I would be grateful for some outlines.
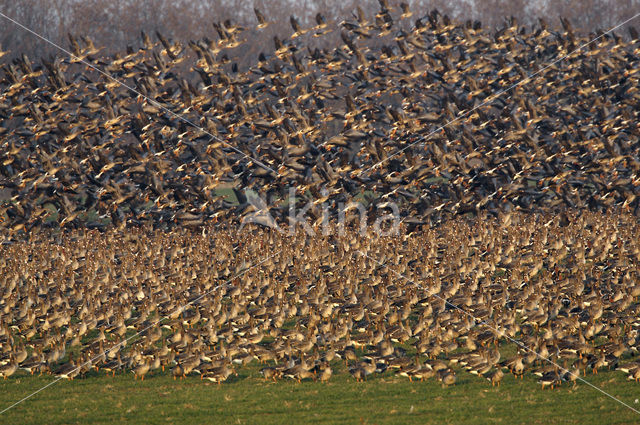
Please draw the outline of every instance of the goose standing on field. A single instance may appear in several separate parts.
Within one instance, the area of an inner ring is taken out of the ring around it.
[[[137,366],[134,370],[134,379],[137,379],[139,376],[142,382],[143,381],[146,374],[149,372],[150,368],[150,362],[148,358],[145,358],[142,363]]]
[[[449,386],[453,385],[457,382],[457,378],[455,373],[453,370],[449,369],[442,369],[438,374],[439,378],[443,385],[443,387],[445,386]]]
[[[629,373],[628,378],[630,380],[635,380],[635,382],[640,382],[640,367],[638,367],[634,369]]]
[[[274,380],[272,381],[277,382],[277,377],[279,376],[279,372],[276,368],[270,367],[265,367],[260,370],[260,374],[264,377],[265,381]]]
[[[500,364],[502,364],[510,369],[508,370],[517,378],[523,379],[524,371],[524,365],[522,355],[515,356],[517,357]]]
[[[333,372],[328,362],[326,362],[321,366],[320,371],[319,381],[324,383],[329,381],[331,377]]]
[[[117,370],[119,370],[123,368],[123,364],[120,351],[118,351],[118,352],[115,359],[109,362],[102,365],[102,369],[108,374],[111,373],[111,376],[114,377]]]
[[[538,381],[541,385],[543,389],[548,386],[553,390],[555,385],[556,386],[560,385],[561,381],[558,373],[557,366],[554,370],[548,371],[542,374]]]
[[[2,379],[6,379],[15,373],[18,368],[18,365],[15,359],[11,358],[10,359],[9,363],[6,364],[1,367],[0,368],[0,375],[4,378]]]
[[[580,371],[578,363],[576,363],[570,370],[566,370],[566,368],[565,367],[565,372],[562,377],[562,380],[573,383],[572,388],[575,388],[577,385],[577,381],[580,377]]]
[[[205,379],[218,384],[219,386],[223,382],[227,380],[230,376],[235,374],[237,377],[237,372],[226,365],[224,366],[208,370],[208,371],[201,375],[202,379]]]
[[[70,357],[69,362],[64,364],[54,373],[57,378],[72,380],[80,373],[81,366],[77,366],[74,360],[72,355],[70,353]],[[82,364],[82,362],[79,363]]]
[[[174,381],[175,380],[179,377],[181,380],[187,376],[184,373],[184,371],[180,364],[176,364],[176,366],[171,370]]]
[[[501,368],[496,368],[485,375],[486,378],[491,382],[492,386],[496,385],[499,386],[504,376],[504,374]]]
[[[365,376],[366,376],[365,372],[362,368],[357,366],[349,369],[350,374],[356,379],[356,382],[362,382],[365,380]]]
[[[41,371],[43,366],[46,365],[46,358],[44,354],[38,349],[38,351],[34,352],[31,357],[24,362],[20,364],[20,368],[28,372],[32,375],[37,371]]]

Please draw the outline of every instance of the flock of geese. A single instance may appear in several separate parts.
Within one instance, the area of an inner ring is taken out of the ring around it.
[[[640,382],[640,331],[639,150],[638,33],[630,26],[628,42],[615,33],[576,34],[564,18],[561,31],[550,28],[544,20],[529,30],[511,18],[499,31],[484,30],[479,22],[457,23],[435,11],[416,19],[405,3],[395,7],[383,0],[373,17],[358,8],[350,19],[330,23],[319,13],[314,27],[304,28],[291,16],[293,34],[279,38],[245,70],[232,60],[247,29],[228,21],[213,23],[214,36],[184,43],[156,35],[157,43],[143,32],[141,46],[106,55],[86,37],[69,37],[73,56],[33,62],[25,55],[0,64],[0,234],[9,238],[0,247],[0,375],[7,380],[20,370],[70,379],[104,373],[131,373],[139,380],[166,371],[176,379],[194,375],[220,385],[248,363],[259,362],[263,378],[329,381],[336,372],[348,371],[358,382],[389,371],[412,380],[436,379],[449,386],[467,372],[498,386],[506,375],[535,377],[543,388],[576,381],[587,373],[609,368]],[[234,225],[256,209],[243,192],[247,188],[263,196],[271,216],[284,221],[291,206],[283,202],[293,187],[302,203],[314,199],[307,215],[319,224],[323,208],[363,198],[372,217],[393,203],[400,206],[404,230],[395,236],[362,235],[349,226],[343,235],[287,235],[252,225],[239,234]],[[273,24],[256,9],[257,31]],[[237,202],[229,202],[220,191],[234,189]]]
[[[408,235],[388,237],[363,236],[353,229],[345,235],[309,236],[301,232],[293,237],[253,225],[240,235],[233,229],[206,227],[201,233],[178,228],[171,232],[134,229],[127,231],[72,230],[53,238],[34,233],[29,240],[0,246],[0,375],[7,379],[19,370],[70,379],[99,374],[129,374],[139,379],[167,372],[177,379],[192,376],[220,384],[251,363],[258,364],[265,381],[283,379],[328,381],[337,373],[349,372],[358,382],[388,372],[413,380],[437,379],[444,385],[456,384],[461,373],[469,373],[498,386],[508,373],[525,380],[536,379],[543,388],[556,386],[604,369],[636,381],[640,380],[640,302],[640,224],[631,214],[584,212],[559,218],[552,214],[509,213],[494,217],[484,212],[473,220],[450,220],[447,224]]]
[[[581,37],[564,18],[561,29],[554,29],[543,20],[530,29],[510,18],[498,31],[484,29],[479,22],[455,22],[435,10],[419,17],[406,6],[380,1],[380,9],[370,14],[358,8],[342,22],[329,21],[320,13],[313,27],[305,28],[291,16],[292,35],[285,27],[246,70],[234,61],[234,54],[245,47],[244,31],[261,31],[273,23],[256,9],[257,27],[248,29],[227,20],[213,24],[211,37],[186,41],[171,40],[158,33],[119,53],[106,53],[87,37],[69,36],[71,56],[35,61],[23,54],[0,63],[0,231],[6,235],[21,235],[44,228],[122,228],[148,225],[154,228],[195,227],[221,220],[237,220],[256,209],[240,192],[248,188],[263,196],[273,218],[286,219],[288,190],[295,187],[301,203],[314,198],[308,217],[321,221],[321,202],[337,213],[337,206],[365,196],[370,216],[377,215],[392,202],[400,206],[405,223],[415,226],[437,223],[450,217],[500,211],[621,210],[639,213],[638,85],[639,56],[637,31],[629,26],[629,38],[600,31]],[[220,195],[228,187],[238,190],[237,204]]]

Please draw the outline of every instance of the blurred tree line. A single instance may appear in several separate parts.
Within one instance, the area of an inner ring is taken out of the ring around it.
[[[273,49],[273,36],[286,37],[293,32],[288,19],[294,14],[303,26],[315,25],[315,15],[320,12],[330,21],[336,23],[353,18],[354,9],[359,6],[371,20],[379,8],[378,0],[114,0],[0,0],[0,12],[8,16],[63,47],[68,47],[67,34],[88,35],[98,47],[105,47],[107,51],[124,50],[128,46],[139,46],[141,42],[140,31],[152,34],[159,30],[164,36],[185,42],[206,36],[215,39],[214,22],[231,21],[246,28],[243,36],[250,43],[245,43],[233,53],[240,66],[255,62],[253,55]],[[435,8],[457,20],[480,20],[485,28],[500,28],[509,16],[514,16],[521,24],[529,26],[536,25],[539,17],[544,17],[552,27],[560,27],[560,16],[568,18],[578,32],[587,33],[609,28],[640,12],[640,0],[388,0],[390,5],[398,9],[401,1],[408,3],[413,13],[412,20],[420,18]],[[24,53],[34,58],[62,53],[0,16],[0,46],[11,53],[2,60]],[[260,9],[271,25],[257,32],[253,7]],[[319,39],[316,45],[332,42],[332,37]],[[626,35],[627,31],[621,28],[617,33]]]

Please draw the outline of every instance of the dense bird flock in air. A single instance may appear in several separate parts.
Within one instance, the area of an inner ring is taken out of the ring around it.
[[[546,389],[607,368],[638,382],[640,269],[639,214],[638,33],[630,26],[628,40],[614,34],[575,35],[567,19],[555,30],[542,19],[536,28],[524,28],[512,19],[499,31],[484,30],[479,22],[456,23],[436,12],[414,17],[408,7],[380,1],[380,10],[370,16],[359,8],[342,22],[328,22],[319,13],[314,27],[304,28],[291,16],[292,35],[276,37],[249,69],[239,69],[232,59],[246,29],[227,21],[214,23],[211,37],[185,42],[143,34],[140,47],[107,56],[86,37],[70,37],[71,57],[33,61],[24,55],[0,66],[0,230],[6,238],[0,249],[0,375],[7,379],[22,370],[70,379],[104,373],[132,373],[137,379],[168,372],[175,378],[197,376],[220,384],[250,362],[259,363],[263,378],[329,381],[334,373],[348,371],[358,381],[389,371],[412,380],[436,379],[450,386],[466,371],[499,386],[505,374],[537,380]],[[259,193],[276,222],[287,221],[289,189],[294,188],[301,204],[313,200],[307,216],[319,223],[324,208],[338,215],[338,205],[365,198],[371,219],[394,202],[403,220],[395,235],[362,234],[349,224],[345,234],[290,235],[253,224],[237,231],[240,219],[256,212],[243,190]],[[256,9],[258,31],[272,23]],[[219,190],[233,188],[238,202],[229,202]]]
[[[553,215],[518,213],[453,222],[412,235],[376,238],[353,234],[310,237],[300,232],[295,237],[255,227],[249,235],[231,230],[209,228],[198,234],[185,230],[147,232],[73,231],[54,241],[45,237],[3,246],[0,252],[0,338],[3,363],[0,372],[6,379],[19,369],[71,379],[97,373],[134,375],[139,379],[164,372],[178,378],[193,376],[220,383],[250,363],[258,366],[265,379],[330,380],[333,374],[350,372],[357,381],[387,372],[414,380],[437,379],[450,386],[467,371],[498,386],[509,372],[525,380],[537,379],[543,388],[577,381],[580,376],[608,369],[629,379],[640,380],[640,364],[636,356],[640,347],[640,249],[638,220],[629,215],[585,212],[559,224]],[[508,345],[513,348],[508,356],[501,353]]]
[[[639,159],[638,129],[638,39],[636,29],[629,27],[630,42],[615,33],[578,35],[564,18],[562,30],[552,29],[543,19],[536,28],[524,28],[513,19],[497,32],[482,28],[479,22],[456,23],[434,11],[425,16],[414,16],[406,5],[390,5],[381,0],[381,9],[371,16],[359,9],[341,22],[327,22],[320,13],[314,27],[304,28],[291,16],[292,35],[276,37],[250,68],[241,71],[233,61],[233,50],[242,46],[244,28],[227,21],[214,23],[211,38],[181,41],[143,34],[140,46],[107,56],[87,37],[70,37],[71,56],[35,62],[25,56],[2,64],[0,87],[0,191],[3,195],[3,232],[13,235],[44,227],[122,227],[146,225],[163,228],[236,218],[256,208],[239,195],[239,206],[220,197],[219,188],[251,189],[262,196],[276,219],[286,218],[288,189],[295,188],[302,204],[310,197],[317,201],[307,214],[319,221],[321,202],[338,212],[338,205],[366,195],[371,216],[391,202],[399,205],[406,223],[433,224],[445,218],[487,210],[555,211],[570,208],[638,210]],[[257,30],[272,23],[257,10]]]

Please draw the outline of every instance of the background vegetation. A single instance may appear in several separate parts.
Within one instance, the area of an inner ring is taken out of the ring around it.
[[[208,36],[213,38],[215,33],[212,23],[229,19],[245,26],[248,30],[245,35],[253,43],[246,43],[237,51],[240,66],[243,57],[247,59],[268,48],[273,48],[272,36],[286,37],[293,32],[289,24],[290,14],[298,17],[303,26],[310,25],[319,11],[335,24],[347,18],[359,6],[370,19],[379,9],[378,0],[256,0],[252,1],[220,0],[0,0],[0,11],[58,44],[68,46],[67,34],[89,35],[98,46],[108,46],[113,50],[123,50],[129,45],[140,45],[140,30],[150,33],[159,30],[166,36],[183,41]],[[480,20],[485,27],[501,27],[507,16],[514,16],[525,25],[536,25],[539,17],[545,17],[553,27],[560,25],[559,16],[568,17],[578,31],[585,33],[595,31],[599,28],[607,29],[629,18],[640,9],[640,0],[403,0],[411,6],[414,19],[420,18],[435,8],[458,20]],[[0,46],[14,53],[40,57],[60,52],[0,16]],[[254,6],[259,8],[268,20],[275,23],[261,32],[255,31],[256,20],[253,10]],[[398,7],[400,1],[390,0],[390,6]],[[324,43],[332,40],[323,38]]]

